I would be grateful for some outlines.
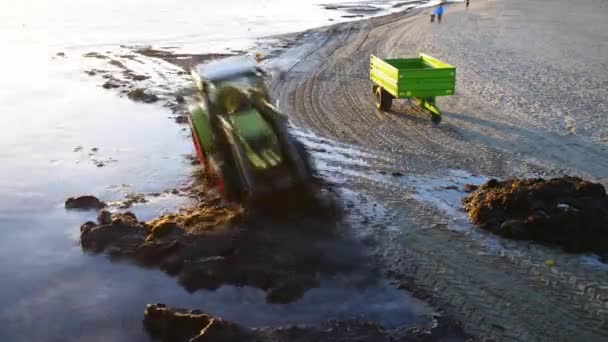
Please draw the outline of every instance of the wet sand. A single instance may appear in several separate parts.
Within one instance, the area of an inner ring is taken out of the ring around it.
[[[190,296],[176,286],[176,281],[159,272],[84,254],[62,268],[62,281],[49,272],[31,273],[40,267],[29,255],[4,243],[32,269],[21,271],[9,286],[15,299],[30,291],[32,299],[13,301],[1,314],[11,325],[0,336],[45,339],[83,339],[146,340],[138,325],[145,304],[160,301],[172,306],[200,309],[250,327],[300,323],[316,324],[326,319],[348,319],[354,313],[388,326],[429,324],[434,308],[444,317],[463,321],[466,332],[480,338],[503,340],[601,340],[608,336],[604,309],[606,270],[589,256],[567,255],[558,249],[522,242],[509,242],[472,229],[459,205],[466,183],[480,183],[488,177],[576,174],[606,183],[606,100],[598,95],[606,90],[605,25],[597,1],[574,5],[561,0],[546,11],[543,3],[518,1],[473,2],[467,14],[462,3],[448,6],[442,25],[430,25],[425,10],[321,28],[290,36],[299,43],[265,62],[267,67],[282,71],[272,86],[280,108],[289,114],[297,126],[295,133],[313,154],[319,175],[338,189],[348,218],[347,233],[357,240],[380,280],[361,284],[348,277],[324,280],[319,288],[309,289],[300,300],[280,306],[267,305],[265,292],[251,287],[224,286],[215,291],[198,291]],[[376,112],[366,70],[370,52],[385,57],[414,55],[418,48],[458,67],[457,96],[438,100],[445,116],[440,126],[431,125],[428,115],[405,104],[395,106],[391,113]],[[178,118],[184,112],[176,96],[186,94],[188,80],[181,68],[154,61],[159,54],[141,57],[115,51],[109,61],[116,60],[128,69],[114,63],[108,74],[127,76],[129,86],[138,85],[157,95]],[[107,155],[104,146],[91,157],[100,140],[68,141],[69,153],[82,154],[83,164],[95,169],[100,161],[109,163],[99,169],[126,176],[127,182],[138,184],[141,172],[133,174],[122,158],[145,159],[149,157],[119,150]],[[70,251],[52,258],[71,258],[82,253],[77,243],[78,223],[94,218],[94,213],[70,213],[69,218],[53,223],[51,232],[61,232],[59,238],[47,232],[39,235],[40,244],[56,244]],[[176,183],[165,179],[162,186],[150,184],[159,177],[152,174],[137,189],[149,203],[133,208],[139,219],[151,219],[175,204],[171,191],[157,198],[155,194]],[[116,189],[87,188],[81,182],[61,191],[59,197],[91,191],[117,201],[116,208],[129,200],[115,197]],[[179,158],[165,147],[155,162],[183,168],[187,161],[178,162],[185,144],[181,144]],[[55,310],[60,304],[83,317],[68,325]],[[30,234],[33,226],[46,226],[49,217],[34,216],[26,231],[12,234]],[[22,210],[18,202],[8,222],[18,225]],[[101,86],[107,81],[98,73],[83,76]],[[139,116],[121,123],[136,126],[150,119]],[[21,278],[33,278],[38,285],[25,288],[19,286]],[[144,105],[118,101],[127,113]],[[112,130],[106,119],[86,128]],[[564,13],[577,10],[570,23],[563,24]],[[40,327],[23,335],[20,327]],[[576,91],[568,94],[563,85],[570,84]],[[47,290],[46,279],[53,275],[52,287]],[[408,292],[432,305],[411,299]],[[146,134],[129,137],[144,141]],[[85,71],[100,66],[92,62]],[[70,236],[69,247],[64,240],[66,234]],[[110,119],[121,122],[119,114]],[[123,126],[125,136],[132,130]],[[170,205],[161,201],[168,196]]]
[[[473,1],[467,12],[462,4],[448,5],[442,24],[430,24],[427,10],[414,10],[411,16],[393,15],[308,31],[301,44],[270,64],[286,72],[271,87],[279,105],[298,126],[311,128],[319,139],[339,141],[365,152],[362,156],[325,160],[323,149],[314,153],[322,174],[354,192],[368,193],[387,205],[384,218],[392,229],[377,233],[388,274],[410,290],[463,321],[466,331],[480,338],[500,340],[604,340],[608,335],[604,305],[608,292],[601,284],[608,282],[604,266],[589,261],[596,257],[564,254],[562,250],[533,243],[508,241],[472,228],[452,198],[466,196],[458,172],[464,172],[466,177],[520,177],[576,175],[607,185],[608,180],[607,109],[608,77],[606,55],[608,51],[608,26],[604,16],[606,4],[597,1],[561,2],[521,1]],[[376,111],[368,77],[370,53],[384,58],[416,55],[419,50],[457,66],[457,95],[437,100],[444,113],[442,124],[433,125],[428,114],[402,101],[387,113]]]
[[[279,70],[271,86],[280,109],[288,113],[298,128],[295,133],[313,154],[320,175],[340,189],[345,201],[357,209],[349,214],[350,231],[369,243],[370,256],[392,283],[439,308],[445,316],[462,321],[466,332],[480,338],[537,340],[602,339],[608,332],[603,320],[602,298],[608,295],[600,285],[607,280],[605,271],[599,263],[588,263],[595,257],[564,254],[560,249],[524,242],[507,241],[471,227],[460,207],[460,198],[466,196],[465,183],[480,183],[489,177],[577,175],[606,184],[608,157],[606,150],[605,99],[596,95],[605,85],[606,74],[593,71],[605,68],[602,60],[575,52],[594,47],[604,49],[600,42],[572,38],[586,33],[573,28],[566,37],[557,34],[552,19],[567,10],[568,3],[559,3],[543,18],[532,17],[541,3],[476,2],[465,12],[463,3],[448,6],[442,25],[428,23],[428,10],[415,10],[409,15],[399,14],[331,26],[280,38],[297,42],[263,63],[270,70]],[[439,100],[444,116],[442,124],[432,125],[429,115],[404,103],[397,103],[389,114],[375,111],[367,73],[369,53],[387,57],[413,56],[418,49],[455,65],[458,73],[457,95]],[[371,197],[384,208],[368,218],[361,194]],[[597,27],[603,25],[589,7],[581,6],[586,21]],[[545,47],[542,57],[535,45],[544,40],[556,42]],[[529,34],[530,44],[517,39],[524,32]],[[570,93],[562,88],[567,81],[577,91]],[[568,61],[556,57],[564,52],[571,53]],[[561,328],[547,331],[545,327],[557,324]],[[537,30],[536,25],[546,25],[546,30]]]

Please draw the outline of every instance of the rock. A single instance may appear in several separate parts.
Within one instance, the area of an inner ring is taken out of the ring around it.
[[[138,225],[139,223],[135,215],[131,212],[127,212],[123,213],[115,213],[111,215],[111,223],[118,224],[118,223],[122,223],[134,226]]]
[[[131,79],[135,81],[139,81],[146,80],[150,78],[149,76],[133,74],[133,75],[130,76]]]
[[[66,54],[63,52],[58,52],[56,55],[60,57],[66,57]]]
[[[100,210],[97,215],[97,221],[100,225],[109,224],[112,222],[112,215],[110,211],[106,210]]]
[[[162,219],[155,222],[151,223],[150,228],[149,226],[150,235],[153,239],[166,237],[173,235],[182,235],[183,231],[179,227],[177,223],[169,219],[163,220]]]
[[[177,103],[180,103],[181,104],[185,102],[185,99],[183,95],[178,94],[177,96],[176,94],[176,99]]]
[[[340,341],[443,341],[454,340],[463,341],[471,339],[463,331],[460,323],[443,317],[433,318],[434,323],[431,328],[424,328],[399,326],[395,329],[387,329],[372,321],[359,319],[347,320],[333,320],[312,326],[302,325],[284,326],[280,327],[248,328],[229,322],[198,310],[174,309],[162,304],[152,304],[147,307],[144,313],[143,325],[153,339],[175,342],[204,342],[208,341],[219,342],[302,342],[315,341],[319,342]]]
[[[127,94],[128,98],[134,101],[139,102],[149,103],[153,103],[159,100],[158,96],[154,94],[149,94],[142,88],[131,89]]]
[[[112,89],[119,88],[121,85],[112,80],[108,80],[101,86],[105,89]]]
[[[67,199],[65,203],[65,209],[77,209],[90,210],[94,209],[98,210],[107,206],[104,202],[100,201],[97,197],[89,195],[85,196],[73,197]]]
[[[131,207],[135,204],[139,204],[146,203],[149,201],[143,195],[135,193],[130,193],[125,196],[125,199],[119,206],[120,209],[126,209]]]
[[[184,341],[198,342],[247,341],[251,340],[252,333],[248,329],[201,312],[197,310],[171,309],[161,304],[148,305],[144,313],[143,325],[152,337],[160,338],[164,341],[180,342]]]
[[[137,217],[136,216],[133,212],[128,211],[121,214],[125,217],[130,218],[133,220],[137,221]]]
[[[136,249],[142,242],[147,234],[146,230],[138,226],[127,224],[121,222],[97,226],[89,230],[81,232],[81,245],[83,249],[95,252],[101,252],[112,246],[113,254],[128,255],[134,255]]]
[[[188,122],[188,116],[186,115],[178,115],[180,116],[176,116],[174,120],[175,120],[176,123],[181,124],[187,124]]]
[[[175,252],[182,246],[178,241],[174,240],[170,242],[163,242],[159,243],[155,242],[147,242],[142,244],[138,246],[135,252],[135,256],[137,260],[143,263],[148,264],[153,263],[157,260]]]
[[[81,146],[76,146],[78,147],[74,148],[73,152],[74,150],[74,152],[78,152],[82,150],[84,148]]]
[[[393,172],[390,174],[394,177],[402,177],[403,175],[403,173],[399,172]]]
[[[491,188],[497,186],[499,183],[497,179],[490,179],[485,185],[487,186],[485,187]]]
[[[478,187],[477,185],[469,184],[465,184],[464,189],[465,192],[470,193],[476,190]]]
[[[80,232],[83,233],[87,233],[93,228],[97,226],[97,224],[96,223],[91,221],[86,221],[80,228]]]
[[[83,57],[92,58],[107,59],[108,57],[102,54],[95,52],[91,52],[84,54]]]

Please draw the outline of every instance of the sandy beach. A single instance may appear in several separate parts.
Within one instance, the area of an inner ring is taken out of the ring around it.
[[[4,83],[7,134],[0,139],[3,145],[0,220],[7,234],[1,243],[0,273],[7,281],[0,297],[6,304],[0,312],[0,341],[147,341],[185,312],[188,329],[177,329],[177,341],[193,338],[217,319],[220,333],[236,334],[223,340],[256,341],[603,341],[608,339],[608,265],[596,254],[570,254],[555,246],[504,239],[472,225],[460,202],[468,188],[495,178],[577,176],[608,186],[608,2],[599,0],[473,0],[467,11],[464,2],[448,3],[441,23],[430,23],[428,2],[390,0],[331,4],[302,3],[288,11],[292,15],[267,25],[263,22],[282,10],[273,1],[249,10],[255,19],[218,5],[230,21],[210,15],[230,31],[210,30],[207,44],[194,19],[183,20],[166,30],[157,24],[166,11],[165,2],[153,2],[152,10],[138,12],[138,24],[129,35],[129,17],[90,23],[70,11],[70,24],[49,33],[62,39],[29,45],[29,40],[10,38],[35,67]],[[291,132],[312,156],[320,196],[330,204],[282,216],[245,218],[202,182],[186,124],[193,91],[187,68],[238,53],[253,56],[261,52],[273,103],[291,119]],[[369,79],[370,54],[385,58],[415,57],[421,51],[456,66],[456,95],[438,98],[442,123],[432,123],[429,114],[405,100],[396,101],[387,113],[376,109]],[[65,210],[65,198],[93,194],[107,203],[105,220],[95,211]],[[44,26],[22,26],[23,34],[33,41]],[[5,68],[22,63],[19,56],[5,55]],[[102,18],[113,18],[115,7],[102,5]],[[84,22],[91,35],[71,35]],[[298,33],[260,36],[328,24]],[[189,9],[178,9],[173,15],[187,18]],[[203,331],[197,340],[218,341]],[[32,92],[38,101],[21,101]],[[139,8],[137,2],[127,2],[129,9]],[[33,78],[49,80],[31,84]],[[52,49],[51,56],[38,53]]]
[[[394,15],[315,30],[316,36],[293,52],[280,66],[288,71],[283,82],[275,82],[273,89],[282,110],[287,111],[298,126],[309,127],[323,136],[364,148],[369,154],[365,166],[342,164],[339,171],[347,187],[374,194],[389,204],[391,214],[398,218],[399,233],[384,233],[389,249],[382,251],[392,275],[406,279],[407,284],[465,323],[465,330],[481,339],[534,341],[603,340],[608,336],[604,301],[608,293],[601,285],[608,281],[605,268],[582,264],[580,257],[567,255],[553,249],[526,243],[497,241],[476,231],[459,231],[460,221],[450,209],[449,190],[434,196],[420,190],[411,174],[427,180],[435,174],[459,182],[452,169],[467,170],[470,174],[493,177],[578,175],[608,184],[608,59],[608,23],[605,19],[606,4],[598,1],[517,1],[473,1],[467,12],[462,3],[448,6],[441,24],[430,24],[426,9],[410,15]],[[420,51],[433,55],[457,67],[457,96],[439,99],[438,103],[445,113],[442,123],[434,126],[427,115],[404,101],[385,114],[376,110],[368,79],[369,55],[374,54],[384,58],[414,56]],[[410,176],[409,180],[393,181],[378,176],[396,170]],[[415,187],[413,200],[402,193],[410,186]],[[545,260],[555,260],[556,268],[544,267]]]

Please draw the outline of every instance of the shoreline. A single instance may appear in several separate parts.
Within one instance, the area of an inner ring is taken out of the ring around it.
[[[596,166],[580,155],[570,160],[569,167],[553,169],[559,159],[543,161],[527,156],[531,152],[525,144],[515,145],[519,153],[506,152],[499,139],[503,130],[553,150],[564,137],[549,130],[539,131],[534,122],[517,113],[519,103],[512,102],[493,108],[493,97],[484,102],[471,96],[471,90],[490,89],[498,94],[507,94],[509,83],[515,80],[479,79],[475,69],[485,65],[456,63],[461,73],[456,97],[441,100],[446,120],[438,126],[431,125],[425,114],[400,103],[392,113],[379,113],[372,109],[373,101],[367,90],[367,60],[370,52],[386,56],[412,55],[419,50],[429,51],[448,62],[466,55],[467,47],[455,48],[461,36],[445,31],[452,24],[467,28],[468,23],[479,24],[485,13],[502,10],[505,4],[474,3],[468,13],[461,9],[450,11],[441,25],[429,26],[423,9],[325,26],[301,32],[271,37],[280,40],[280,48],[268,53],[269,57],[262,65],[277,71],[270,82],[271,92],[281,110],[286,111],[299,129],[309,129],[317,135],[312,142],[333,141],[371,154],[358,164],[350,164],[333,158],[326,148],[314,148],[323,175],[331,178],[342,174],[341,190],[365,193],[379,203],[388,203],[385,214],[362,220],[389,226],[391,221],[397,222],[399,230],[372,232],[374,245],[370,250],[379,265],[384,278],[390,279],[396,288],[403,289],[440,310],[449,322],[462,322],[464,331],[477,337],[505,338],[519,329],[525,329],[526,336],[538,338],[539,326],[572,314],[567,308],[558,306],[550,313],[542,302],[558,302],[564,292],[573,295],[570,306],[598,305],[593,298],[571,292],[554,272],[556,267],[579,277],[578,285],[605,277],[576,256],[565,254],[558,250],[519,242],[508,242],[476,230],[450,212],[459,210],[459,204],[448,203],[449,211],[442,209],[444,196],[463,193],[462,184],[430,187],[430,200],[418,195],[419,182],[432,182],[432,178],[417,178],[429,173],[438,179],[453,179],[453,171],[466,172],[464,177],[549,176],[571,173],[606,182],[603,166]],[[602,147],[573,134],[565,153],[574,156],[583,147],[597,156],[606,156]],[[530,279],[549,278],[561,285],[559,294],[522,282],[520,276]],[[525,307],[532,297],[537,305],[535,311],[523,312],[499,306],[508,297],[514,308]],[[601,327],[585,332],[590,338],[603,333]],[[368,229],[354,224],[347,230],[354,232]],[[567,333],[573,336],[582,332],[575,327]],[[484,111],[493,121],[471,110]],[[467,298],[468,308],[461,307],[462,298]],[[495,54],[493,49],[482,49],[482,53]],[[500,297],[488,290],[500,289]],[[508,270],[511,278],[498,270]],[[449,46],[454,50],[444,50],[440,46]],[[505,289],[504,282],[510,282],[512,286]],[[402,202],[403,193],[411,194]],[[335,171],[332,165],[337,165],[341,171]]]

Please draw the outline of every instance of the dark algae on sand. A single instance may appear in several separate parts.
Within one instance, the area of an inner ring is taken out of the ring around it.
[[[586,181],[576,177],[566,176],[547,180],[541,178],[529,179],[509,179],[502,181],[493,179],[478,188],[463,200],[463,205],[473,223],[482,228],[504,237],[520,240],[530,240],[562,246],[565,251],[574,253],[593,252],[606,256],[608,251],[608,198],[603,184]]]

